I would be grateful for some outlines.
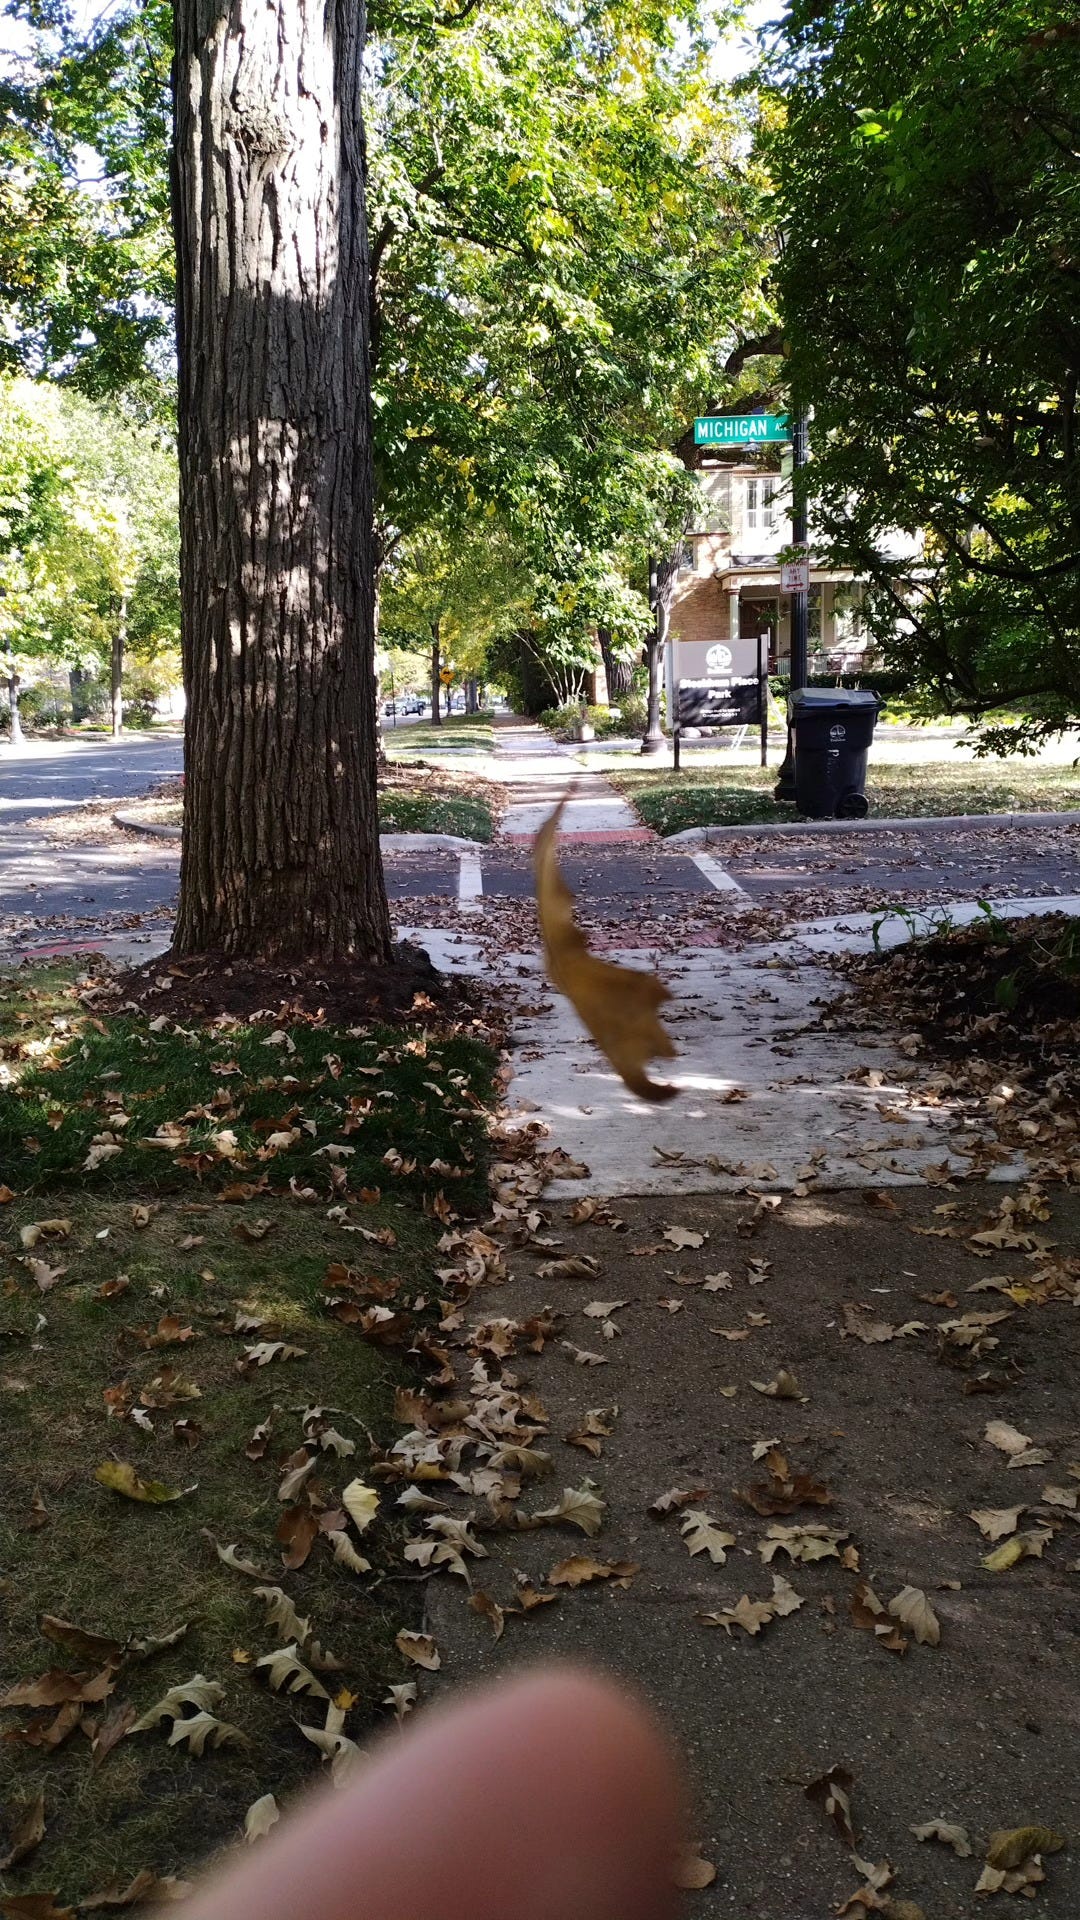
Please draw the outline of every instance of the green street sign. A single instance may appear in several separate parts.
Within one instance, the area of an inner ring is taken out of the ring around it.
[[[760,414],[697,417],[694,422],[694,442],[696,446],[730,446],[789,440],[791,436],[788,415]]]

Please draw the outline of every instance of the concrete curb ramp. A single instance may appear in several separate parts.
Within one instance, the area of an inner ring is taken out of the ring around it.
[[[938,831],[979,831],[991,827],[1064,826],[1080,824],[1080,809],[1023,813],[1000,813],[888,818],[869,817],[850,820],[830,819],[801,822],[748,822],[742,825],[702,826],[686,829],[664,837],[664,846],[722,844],[751,837],[800,837],[808,835],[833,833],[850,834],[898,831],[931,834]]]
[[[380,846],[383,853],[402,853],[427,850],[476,851],[486,847],[488,843],[439,833],[391,833],[380,834]],[[131,813],[123,810],[112,814],[114,824],[152,837],[179,842],[182,837],[182,827],[145,821]]]

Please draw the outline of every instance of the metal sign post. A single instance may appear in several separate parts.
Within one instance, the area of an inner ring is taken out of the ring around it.
[[[758,634],[757,645],[757,664],[760,710],[760,764],[763,768],[767,766],[768,725],[768,690],[767,681],[769,633]]]

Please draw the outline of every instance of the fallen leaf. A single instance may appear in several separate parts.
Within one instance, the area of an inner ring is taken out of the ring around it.
[[[1065,1837],[1046,1826],[1031,1825],[1009,1830],[997,1830],[991,1833],[987,1845],[987,1865],[999,1871],[1018,1868],[1033,1855],[1052,1854],[1062,1850],[1066,1845]]]
[[[27,1224],[20,1229],[20,1243],[25,1250],[32,1250],[41,1239],[65,1239],[69,1237],[73,1224],[71,1218],[56,1218]]]
[[[995,1573],[1005,1571],[1028,1557],[1041,1557],[1046,1546],[1054,1537],[1052,1527],[1019,1532],[1004,1541],[981,1561],[985,1569]]]
[[[132,1728],[136,1717],[136,1709],[131,1702],[121,1702],[105,1717],[98,1724],[91,1748],[91,1763],[94,1770],[98,1769],[113,1750]]]
[[[267,1577],[264,1572],[248,1559],[242,1557],[236,1545],[232,1544],[222,1547],[208,1529],[203,1529],[203,1536],[213,1547],[222,1564],[253,1579],[263,1580]]]
[[[1019,1455],[1032,1446],[1031,1440],[1017,1429],[1004,1421],[994,1420],[986,1425],[984,1437],[989,1443],[999,1450],[1011,1456]]]
[[[191,1717],[175,1719],[167,1744],[171,1746],[185,1745],[191,1753],[202,1758],[208,1745],[216,1749],[224,1746],[246,1748],[251,1745],[248,1738],[235,1726],[220,1720],[208,1712],[199,1711]]]
[[[612,1581],[626,1586],[640,1568],[640,1564],[628,1561],[601,1562],[588,1555],[575,1555],[561,1561],[547,1574],[547,1584],[552,1587],[564,1586],[574,1588],[597,1581]]]
[[[977,1526],[988,1541],[995,1542],[1015,1531],[1020,1517],[1025,1511],[1023,1504],[1006,1509],[973,1510],[967,1515]]]
[[[292,1694],[306,1694],[316,1698],[329,1699],[327,1691],[300,1658],[297,1646],[294,1642],[259,1658],[255,1663],[255,1670],[264,1671],[271,1689]]]
[[[202,1711],[219,1704],[224,1697],[224,1689],[219,1683],[197,1673],[188,1681],[179,1683],[171,1688],[133,1724],[130,1731],[135,1734],[154,1729],[166,1718],[178,1719],[187,1707]]]
[[[683,1891],[699,1891],[711,1885],[716,1879],[716,1866],[703,1858],[695,1847],[688,1846],[675,1863],[672,1873],[672,1880],[675,1887]]]
[[[941,1819],[934,1819],[920,1825],[912,1825],[911,1831],[917,1839],[924,1842],[934,1840],[950,1847],[959,1858],[971,1857],[972,1851],[967,1830],[962,1826],[947,1822]]]
[[[273,1793],[267,1793],[251,1804],[247,1810],[244,1822],[244,1837],[246,1842],[250,1844],[267,1835],[280,1818],[280,1811]]]
[[[937,1646],[940,1641],[940,1625],[924,1590],[906,1585],[888,1605],[888,1612],[910,1629],[919,1644]]]
[[[591,1482],[586,1480],[579,1489],[566,1488],[557,1505],[533,1515],[534,1520],[555,1524],[562,1522],[578,1527],[585,1534],[593,1536],[600,1530],[605,1510],[605,1503],[597,1497]]]
[[[284,1547],[283,1562],[287,1568],[294,1570],[305,1564],[319,1531],[317,1517],[307,1505],[284,1508],[275,1529],[275,1539]]]
[[[73,1907],[57,1905],[57,1895],[55,1891],[50,1892],[0,1897],[0,1912],[14,1920],[75,1920],[75,1911]]]
[[[651,1057],[673,1058],[677,1050],[658,1018],[660,1008],[672,995],[656,975],[615,965],[592,955],[574,917],[574,896],[559,871],[555,844],[565,800],[557,806],[536,835],[533,846],[537,906],[548,971],[555,985],[566,995],[598,1046],[632,1093],[653,1102],[671,1099],[678,1089],[652,1081],[644,1068]]]
[[[95,1470],[94,1478],[106,1488],[133,1501],[148,1504],[162,1504],[181,1499],[190,1489],[173,1489],[161,1482],[143,1480],[129,1463],[112,1461],[106,1461]]]
[[[54,1668],[33,1679],[16,1683],[0,1697],[0,1707],[29,1706],[33,1707],[54,1706],[67,1702],[101,1702],[113,1691],[114,1671],[110,1665],[100,1673],[92,1675]]]
[[[64,1648],[79,1658],[105,1662],[119,1662],[122,1650],[121,1643],[109,1636],[97,1634],[52,1614],[42,1614],[38,1621],[38,1630],[44,1638]]]
[[[809,1397],[803,1393],[793,1374],[782,1367],[770,1383],[755,1381],[750,1382],[751,1387],[761,1395],[779,1399],[799,1401],[805,1403]]]
[[[690,1230],[680,1225],[667,1225],[663,1231],[663,1239],[676,1249],[699,1249],[709,1237],[708,1233]]]
[[[766,1537],[758,1542],[758,1553],[768,1565],[779,1551],[785,1551],[791,1560],[809,1563],[828,1557],[840,1557],[839,1544],[848,1537],[846,1531],[839,1531],[816,1525],[786,1527],[774,1523],[767,1531]]]
[[[803,1605],[803,1600],[782,1576],[773,1575],[773,1595],[767,1600],[753,1601],[744,1593],[735,1606],[715,1613],[701,1613],[697,1615],[699,1623],[711,1627],[722,1627],[730,1636],[734,1627],[738,1626],[751,1637],[755,1636],[775,1618],[788,1616]]]
[[[261,1599],[266,1607],[266,1622],[267,1626],[285,1635],[286,1639],[301,1643],[307,1640],[311,1631],[311,1620],[299,1615],[294,1603],[280,1586],[270,1585],[253,1588],[253,1597]]]
[[[855,1778],[847,1767],[834,1765],[805,1788],[806,1797],[821,1807],[833,1824],[848,1847],[854,1849],[856,1841],[851,1812],[851,1796]]]
[[[723,1565],[726,1561],[726,1549],[736,1543],[736,1536],[718,1528],[707,1512],[700,1510],[687,1511],[680,1524],[680,1530],[689,1553],[694,1556],[705,1551],[714,1564]]]
[[[441,1666],[441,1657],[433,1637],[406,1629],[402,1629],[397,1633],[395,1643],[404,1658],[428,1671],[437,1671]]]
[[[12,1810],[9,1823],[8,1849],[0,1858],[0,1872],[8,1871],[30,1855],[45,1837],[45,1792],[39,1789],[35,1794]]]
[[[363,1534],[375,1519],[378,1511],[379,1497],[377,1492],[358,1479],[353,1479],[344,1489],[341,1497],[342,1503],[351,1518],[358,1533]]]
[[[190,1884],[172,1878],[160,1879],[151,1870],[143,1869],[125,1887],[115,1878],[103,1889],[78,1904],[80,1912],[95,1911],[105,1908],[124,1908],[150,1900],[164,1902],[183,1897],[189,1889]]]
[[[468,1603],[469,1609],[487,1619],[493,1630],[495,1641],[499,1640],[504,1632],[505,1611],[490,1594],[483,1590],[476,1590],[470,1596]]]
[[[707,1489],[699,1488],[690,1490],[673,1488],[659,1496],[650,1505],[648,1511],[655,1516],[663,1517],[670,1513],[679,1511],[705,1496]]]

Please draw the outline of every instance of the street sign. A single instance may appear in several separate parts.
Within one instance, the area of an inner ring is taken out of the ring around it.
[[[789,440],[790,436],[789,416],[785,415],[755,413],[746,415],[723,415],[696,417],[694,423],[694,442],[696,446],[736,446]]]
[[[752,726],[760,723],[762,694],[761,681],[756,674],[737,675],[729,674],[679,682],[677,688],[677,719],[680,728],[715,728]]]
[[[804,552],[798,558],[781,562],[780,571],[780,585],[782,591],[801,592],[808,592],[810,585],[810,561],[808,553]]]
[[[439,679],[444,686],[452,683],[454,676],[454,670],[445,666],[440,671]]]

